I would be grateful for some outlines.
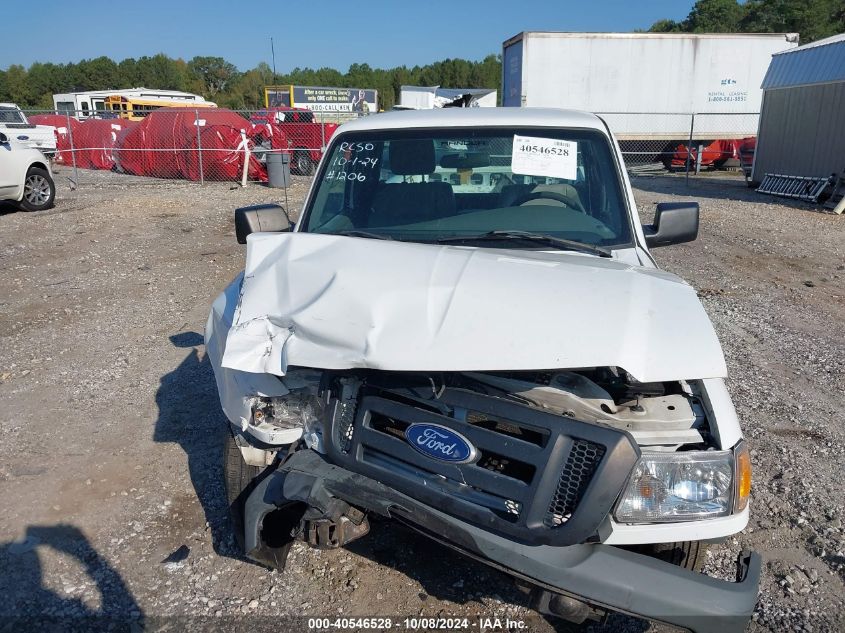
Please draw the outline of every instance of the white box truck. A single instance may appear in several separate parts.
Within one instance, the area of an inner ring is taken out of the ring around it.
[[[773,54],[798,45],[798,34],[694,34],[523,32],[503,42],[503,106],[552,107],[576,109],[600,113],[620,140],[684,140],[690,137],[691,114],[696,113],[693,139],[734,139],[756,135],[762,95],[760,86]]]

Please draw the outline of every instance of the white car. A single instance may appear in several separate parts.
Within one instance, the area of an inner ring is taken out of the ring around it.
[[[26,211],[38,211],[52,208],[55,197],[55,186],[48,159],[40,152],[10,140],[0,131],[0,201],[10,201]]]
[[[693,240],[698,232],[698,203],[659,203],[653,225],[642,226],[618,146],[603,119],[583,112],[525,108],[470,108],[385,113],[344,124],[332,138],[295,227],[276,204],[240,209],[235,214],[236,235],[247,244],[245,271],[214,302],[206,329],[207,350],[232,432],[223,467],[236,530],[248,557],[282,569],[293,538],[328,549],[367,534],[369,513],[395,519],[452,548],[516,577],[530,588],[537,610],[579,623],[614,609],[701,632],[743,631],[756,603],[762,561],[757,553],[738,553],[736,583],[700,575],[706,544],[739,533],[749,521],[750,455],[725,383],[726,365],[714,330],[692,286],[657,266],[648,249]]]

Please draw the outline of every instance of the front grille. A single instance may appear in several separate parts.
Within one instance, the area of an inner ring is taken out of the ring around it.
[[[344,468],[370,477],[414,499],[471,524],[533,544],[565,545],[587,541],[606,517],[640,455],[631,437],[622,431],[569,419],[499,398],[447,387],[436,400],[436,410],[429,400],[417,402],[388,390],[370,389],[356,399],[335,406],[327,448],[330,459]],[[478,457],[469,463],[453,463],[435,459],[416,450],[405,438],[405,430],[412,423],[428,423],[447,427],[463,435],[475,448]]]
[[[469,424],[494,431],[503,435],[505,435],[540,446],[545,446],[548,439],[548,433],[509,421],[498,419],[494,416],[477,411],[468,411],[465,420]]]
[[[335,440],[340,450],[344,453],[348,453],[351,445],[354,429],[355,416],[357,409],[357,400],[346,400],[338,402],[337,406],[336,421],[334,428],[337,435]]]
[[[560,477],[545,520],[546,525],[550,527],[559,527],[565,523],[571,518],[582,498],[598,466],[604,455],[605,450],[603,446],[590,442],[576,439],[573,443]]]

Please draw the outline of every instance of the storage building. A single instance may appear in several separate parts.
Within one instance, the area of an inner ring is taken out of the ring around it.
[[[762,182],[767,174],[816,178],[825,178],[834,174],[841,175],[845,167],[845,33],[789,50],[774,54],[762,84],[763,97],[752,177],[753,181]]]

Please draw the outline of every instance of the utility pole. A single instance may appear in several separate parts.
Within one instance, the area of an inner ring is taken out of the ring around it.
[[[272,82],[275,86],[276,80],[276,73],[275,58],[274,43],[272,35],[270,38],[271,44],[272,64],[273,80]]]

